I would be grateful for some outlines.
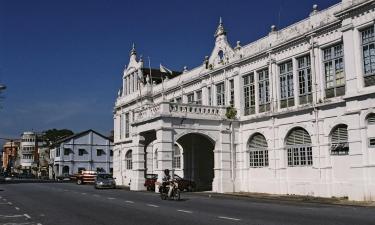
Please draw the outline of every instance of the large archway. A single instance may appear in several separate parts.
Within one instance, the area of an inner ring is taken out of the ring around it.
[[[196,186],[195,190],[203,191],[212,190],[212,184],[214,177],[214,152],[215,144],[213,140],[205,135],[200,134],[196,133],[190,133],[178,138],[177,143],[182,147],[183,155],[183,173],[184,179],[191,180],[195,182]]]

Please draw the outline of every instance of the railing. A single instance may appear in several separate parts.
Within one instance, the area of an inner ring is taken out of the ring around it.
[[[225,107],[209,106],[198,105],[175,103],[163,102],[156,105],[152,105],[144,106],[134,111],[135,115],[135,122],[140,122],[144,121],[161,116],[180,117],[192,118],[213,119],[224,119],[226,110]]]

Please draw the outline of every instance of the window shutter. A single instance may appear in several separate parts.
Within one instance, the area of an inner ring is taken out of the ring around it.
[[[347,126],[345,125],[341,125],[337,127],[336,128],[332,133],[331,140],[332,143],[346,143],[348,141],[348,137]]]
[[[249,144],[249,147],[252,148],[266,148],[268,147],[267,142],[265,138],[262,134],[257,134],[253,136]]]
[[[373,113],[369,115],[367,119],[369,125],[375,125],[375,114]]]
[[[310,136],[307,132],[307,131],[301,128],[296,128],[291,132],[287,138],[286,143],[286,145],[309,145],[311,144],[311,140]]]

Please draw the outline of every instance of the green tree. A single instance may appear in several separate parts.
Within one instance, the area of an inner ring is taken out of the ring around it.
[[[54,145],[57,141],[63,138],[70,136],[74,134],[73,131],[72,131],[68,129],[59,129],[61,130],[55,129],[50,129],[43,132],[43,137],[42,137],[48,147],[50,147]]]

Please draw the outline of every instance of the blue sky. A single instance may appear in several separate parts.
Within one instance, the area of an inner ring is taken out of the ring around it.
[[[185,65],[192,69],[202,63],[205,55],[210,55],[214,42],[213,36],[221,15],[230,40],[233,45],[239,40],[244,45],[268,34],[271,25],[276,24],[280,29],[307,17],[311,11],[313,4],[318,4],[321,10],[339,2],[339,0],[269,0],[255,1],[223,0],[193,1],[171,0],[150,1],[102,0],[0,0],[0,83],[6,84],[8,88],[2,95],[6,97],[0,103],[0,137],[18,137],[23,131],[30,130],[40,131],[52,128],[66,128],[77,132],[91,128],[107,135],[113,128],[113,120],[112,111],[117,91],[120,87],[123,68],[128,62],[131,45],[135,42],[138,55],[142,54],[145,58],[150,57],[152,66],[157,68],[160,63],[174,70],[181,70]]]

